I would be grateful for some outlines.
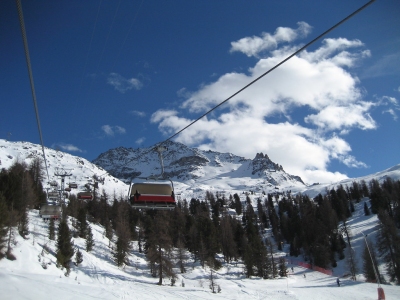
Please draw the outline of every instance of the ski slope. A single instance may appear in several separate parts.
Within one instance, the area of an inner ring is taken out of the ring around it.
[[[288,264],[289,278],[279,278],[272,280],[265,280],[258,278],[247,279],[243,274],[243,265],[234,263],[225,265],[216,272],[217,283],[221,288],[221,292],[216,294],[211,293],[209,286],[210,269],[204,269],[189,257],[186,263],[187,273],[179,274],[175,286],[170,286],[170,281],[166,278],[162,286],[157,286],[158,279],[151,277],[143,254],[139,253],[137,244],[133,242],[133,249],[129,257],[130,265],[119,269],[113,262],[108,240],[104,235],[104,229],[100,226],[91,224],[95,245],[94,250],[88,254],[85,250],[85,239],[74,238],[75,247],[80,249],[83,255],[83,262],[78,266],[73,265],[69,277],[64,276],[65,271],[56,267],[55,250],[55,241],[47,240],[48,224],[39,218],[38,211],[33,210],[29,212],[30,226],[30,233],[25,241],[15,232],[12,252],[17,258],[14,262],[3,258],[0,262],[0,299],[43,299],[50,297],[58,300],[71,299],[226,299],[344,299],[377,299],[377,284],[365,283],[362,276],[358,276],[359,281],[354,282],[341,276],[346,273],[344,261],[340,261],[338,267],[334,269],[334,276],[330,276],[294,265]],[[349,222],[354,230],[354,248],[360,260],[363,242],[361,232],[376,233],[376,216],[364,216],[360,213],[363,203],[356,205],[356,212]],[[398,299],[400,292],[400,286],[383,285],[387,299]],[[335,275],[341,277],[342,287],[337,287]],[[43,252],[43,245],[47,245],[49,252]]]

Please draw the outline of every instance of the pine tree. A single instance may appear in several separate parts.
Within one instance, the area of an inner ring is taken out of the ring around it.
[[[29,234],[29,229],[28,216],[28,212],[27,210],[23,210],[20,214],[18,226],[18,231],[21,236],[25,238],[25,236]]]
[[[186,250],[183,243],[180,238],[177,243],[175,258],[180,269],[181,274],[182,273],[186,273],[185,262],[187,259]]]
[[[86,219],[86,212],[85,208],[80,208],[78,212],[78,219],[77,217],[78,224],[78,231],[79,237],[84,238],[85,238],[88,225]]]
[[[234,239],[232,222],[232,218],[228,215],[226,215],[222,217],[220,226],[221,234],[221,241],[222,251],[224,258],[225,261],[229,263],[231,260],[236,258],[237,254],[236,243],[235,245]]]
[[[379,224],[379,231],[377,239],[377,247],[380,254],[386,264],[386,268],[387,272],[390,277],[390,281],[400,283],[400,237],[397,229],[392,218],[385,211],[381,210],[378,212]]]
[[[8,212],[7,205],[5,199],[5,198],[2,192],[0,192],[0,260],[3,256],[2,251],[6,244],[7,231],[7,227],[6,226],[8,222]]]
[[[49,227],[49,232],[48,236],[50,240],[54,240],[55,238],[55,223],[54,218],[50,218]]]
[[[43,165],[43,161],[41,158],[37,157],[35,158],[34,158],[29,166],[28,170],[32,179],[33,183],[33,188],[36,195],[36,197],[34,203],[33,203],[35,208],[39,208],[40,204],[46,201],[46,195],[43,189],[42,183],[45,177],[44,169]]]
[[[365,216],[366,216],[370,215],[370,211],[368,207],[367,202],[364,202],[364,212]]]
[[[85,247],[86,245],[86,251],[89,252],[93,249],[94,245],[95,245],[92,232],[91,227],[90,225],[87,226],[86,235],[86,242]]]
[[[365,244],[362,256],[363,262],[363,270],[364,278],[365,276],[367,282],[376,282],[377,280],[375,272],[376,272],[378,277],[381,278],[378,267],[375,250],[372,242],[369,242],[366,238],[365,240],[367,244],[369,245]]]
[[[112,224],[111,220],[107,220],[109,221],[106,221],[105,226],[105,235],[109,240],[109,246],[110,248],[112,237],[113,239],[113,231]]]
[[[123,264],[128,264],[128,253],[131,249],[130,236],[131,236],[129,226],[124,220],[122,220],[118,223],[117,228],[117,237],[116,248],[114,252],[113,251],[114,260],[116,263],[118,267],[123,266]]]
[[[75,255],[75,265],[78,266],[79,266],[79,264],[83,262],[83,256],[79,249],[78,249]]]
[[[169,221],[165,213],[161,212],[155,215],[150,231],[147,236],[147,240],[148,244],[146,256],[150,264],[157,268],[157,273],[159,277],[158,285],[162,285],[163,277],[166,276],[175,280],[176,276],[173,270],[172,251],[172,240],[168,232]]]
[[[343,223],[341,230],[344,236],[346,236],[348,244],[347,253],[347,259],[346,263],[349,270],[351,274],[351,279],[355,281],[356,280],[357,266],[357,259],[353,249],[351,245],[351,239],[352,235],[351,234],[350,229],[347,223],[347,220],[344,220]]]
[[[370,190],[371,208],[372,213],[377,214],[380,209],[385,209],[385,199],[383,191],[377,179],[372,179],[369,183]]]
[[[286,262],[284,257],[280,257],[279,259],[278,268],[278,272],[279,276],[283,277],[287,277],[287,273]]]
[[[267,240],[267,245],[266,245],[268,253],[267,256],[268,260],[269,258],[270,263],[268,263],[269,269],[268,271],[269,277],[274,278],[276,278],[278,274],[278,270],[274,257],[274,248],[273,243],[269,240]]]
[[[58,230],[57,249],[57,255],[56,253],[57,260],[57,264],[62,267],[69,269],[69,264],[74,253],[73,244],[71,240],[71,233],[68,226],[67,221],[62,219],[60,222]]]
[[[242,205],[240,199],[240,197],[236,193],[234,194],[235,208],[237,215],[241,215],[242,213]]]

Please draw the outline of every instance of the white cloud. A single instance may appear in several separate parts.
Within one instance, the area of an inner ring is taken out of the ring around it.
[[[104,133],[108,136],[114,136],[116,134],[124,134],[126,133],[126,129],[122,127],[118,126],[103,125],[101,128]]]
[[[396,113],[393,109],[387,109],[389,110],[385,110],[381,113],[388,113],[393,116],[391,117],[395,120],[399,119],[398,118],[397,114]]]
[[[72,144],[58,143],[56,146],[60,147],[63,151],[74,152],[80,152],[80,153],[84,152],[84,151],[73,145]]]
[[[274,34],[267,33],[263,32],[261,37],[256,36],[243,38],[237,41],[232,42],[230,52],[242,52],[248,56],[258,56],[262,52],[268,50],[277,48],[278,45],[283,42],[291,42],[300,37],[305,37],[311,30],[311,26],[304,22],[298,22],[298,29],[293,29],[286,27],[278,27]]]
[[[382,111],[382,113],[388,113],[392,116],[393,120],[397,121],[398,117],[396,111],[400,111],[400,106],[397,99],[394,97],[387,96],[383,96],[383,97],[378,98],[378,102],[377,105],[388,106],[390,106],[391,107],[387,109]]]
[[[382,57],[378,60],[371,66],[366,69],[362,74],[362,78],[372,78],[390,75],[396,75],[400,73],[400,52],[396,52],[398,53],[394,53]]]
[[[328,167],[332,160],[337,160],[349,167],[356,168],[368,167],[351,155],[351,145],[342,137],[353,130],[368,130],[375,129],[377,125],[370,115],[371,108],[379,104],[363,100],[364,92],[359,86],[359,79],[346,70],[357,65],[361,59],[370,55],[360,40],[335,39],[331,38],[323,41],[320,47],[312,51],[306,51],[293,58],[224,104],[222,109],[214,111],[212,116],[203,118],[177,136],[176,140],[191,146],[225,152],[231,152],[252,159],[257,152],[264,152],[274,161],[282,165],[288,173],[301,176],[307,183],[338,181],[348,177],[344,174],[329,171]],[[193,120],[187,117],[187,113],[201,114],[216,106],[243,87],[276,65],[299,47],[295,45],[278,46],[279,42],[285,41],[291,42],[301,34],[288,30],[277,30],[274,35],[264,34],[264,39],[248,38],[233,44],[231,51],[241,51],[250,57],[270,48],[269,56],[258,60],[255,65],[243,73],[233,72],[222,75],[214,81],[203,85],[198,90],[189,92],[182,88],[179,94],[186,99],[179,110],[159,110],[152,115],[151,121],[158,124],[160,130],[166,135],[171,135],[189,124]],[[279,123],[271,124],[266,121],[279,114],[286,118]]]
[[[322,129],[329,130],[343,130],[347,128],[352,128],[357,127],[363,130],[372,129],[376,128],[376,123],[368,113],[370,107],[374,105],[369,102],[360,101],[360,102],[356,104],[352,104],[345,106],[328,106],[322,109],[316,114],[312,115],[308,115],[304,120],[308,123],[312,123],[318,127]]]
[[[116,73],[110,73],[109,77],[107,79],[107,83],[113,86],[118,91],[122,93],[124,93],[129,90],[133,89],[140,90],[143,86],[143,85],[139,79],[133,78],[127,79],[120,75]]]
[[[134,142],[139,145],[144,144],[142,143],[146,140],[144,139],[146,138],[142,137],[138,139]]]
[[[138,117],[145,117],[146,115],[146,113],[142,111],[139,111],[134,110],[130,111],[130,113],[131,114]]]

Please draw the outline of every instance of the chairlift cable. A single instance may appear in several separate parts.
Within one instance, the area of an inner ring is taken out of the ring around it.
[[[16,0],[17,7],[18,11],[19,21],[21,29],[24,48],[30,83],[32,95],[35,111],[38,129],[40,138],[45,165],[47,176],[48,182],[49,180],[49,175],[47,163],[44,146],[41,128],[38,108],[35,91],[34,84],[33,76],[30,59],[27,39],[26,34],[24,21],[22,7],[20,0]]]
[[[87,64],[91,48],[92,48],[93,39],[96,28],[97,27],[98,19],[99,14],[102,1],[103,0],[100,0],[98,8],[94,26],[92,32],[91,38],[89,43],[89,47],[87,52],[83,70],[80,83],[80,87],[78,93],[82,90],[83,82],[86,71]],[[79,102],[75,101],[76,104],[75,111],[77,111],[77,107],[78,103]],[[76,118],[76,114],[73,114],[75,118]],[[71,123],[75,123],[75,121]]]
[[[138,16],[140,10],[143,4],[144,0],[142,0],[136,13],[132,20],[132,22],[128,30],[127,34],[126,34],[123,42],[119,49],[119,50],[114,61],[114,63],[112,66],[111,71],[113,70],[117,60],[118,60],[119,57],[122,50],[125,45],[129,35]]]
[[[107,46],[108,40],[114,24],[116,18],[118,13],[121,2],[121,0],[119,0],[116,10],[113,17],[111,25],[109,28],[104,45],[103,46],[100,57],[97,64],[94,74],[97,74],[98,71],[100,66],[101,61],[102,61],[106,46]],[[93,77],[91,82],[89,86],[89,91],[91,91],[95,77]],[[86,108],[86,104],[87,104],[86,100],[83,104],[83,112]]]
[[[280,66],[296,55],[304,50],[318,40],[342,24],[374,2],[376,0],[371,0],[355,11],[346,17],[312,40],[283,60],[255,79],[239,90],[217,105],[205,113],[177,132],[167,139],[160,143],[160,145],[172,139],[207,115],[216,109],[221,106],[240,93],[268,74],[273,71]]]

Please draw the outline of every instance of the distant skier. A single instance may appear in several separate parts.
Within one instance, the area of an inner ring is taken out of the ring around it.
[[[306,274],[305,273],[303,274],[304,278],[306,278]]]
[[[292,274],[294,271],[293,267],[292,266],[291,268]]]
[[[339,288],[340,286],[340,281],[338,277],[336,281],[338,286]]]

